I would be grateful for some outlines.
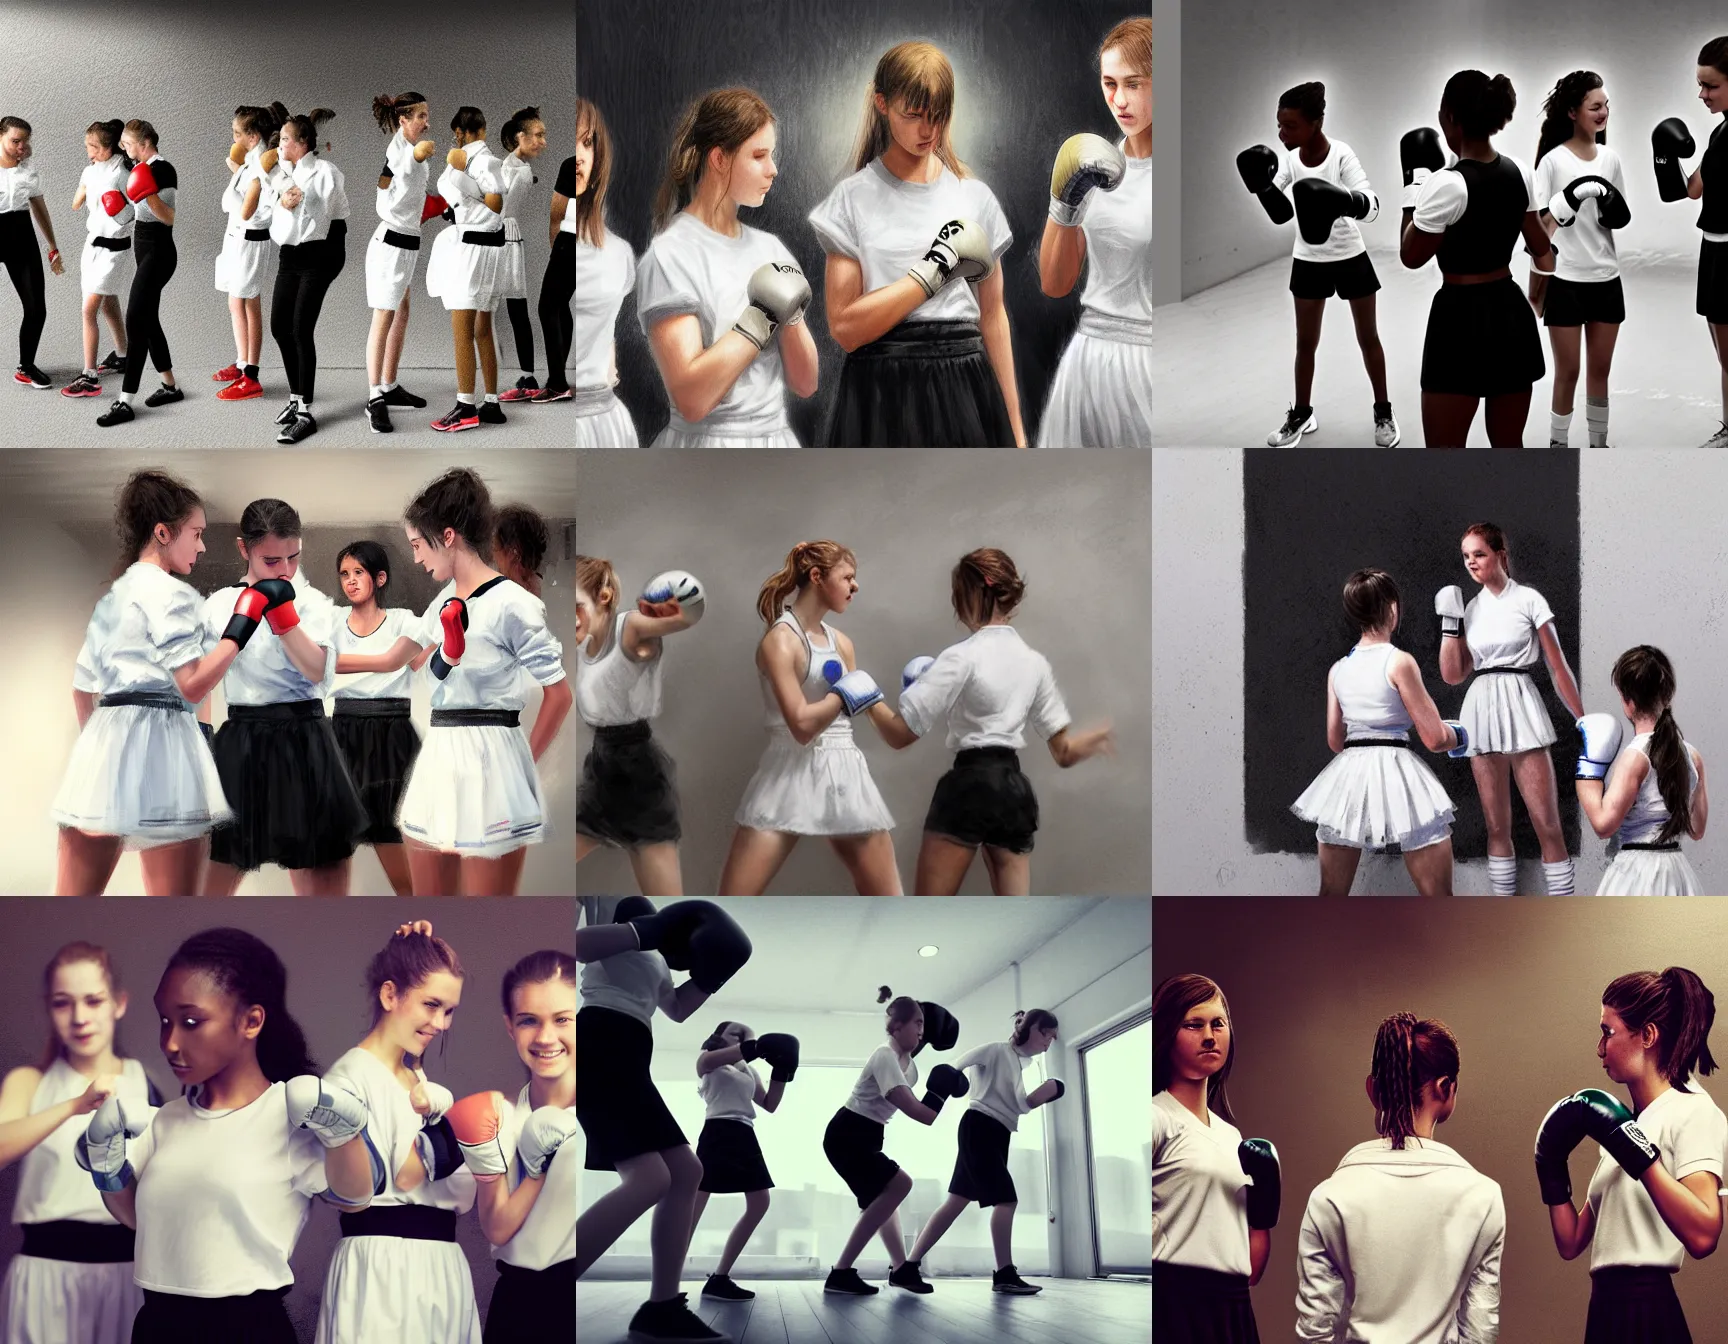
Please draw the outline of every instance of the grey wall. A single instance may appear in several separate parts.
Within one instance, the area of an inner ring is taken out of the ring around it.
[[[1696,0],[1636,0],[1569,11],[1563,24],[1546,7],[1462,0],[1442,6],[1353,0],[1319,7],[1280,0],[1231,0],[1187,7],[1183,41],[1182,296],[1189,296],[1253,267],[1291,254],[1294,226],[1275,228],[1244,189],[1233,165],[1236,153],[1254,143],[1275,145],[1278,95],[1297,83],[1317,79],[1327,84],[1327,134],[1354,148],[1383,204],[1379,218],[1363,230],[1371,248],[1396,249],[1400,227],[1398,139],[1413,126],[1435,126],[1443,84],[1457,69],[1476,68],[1509,76],[1519,99],[1515,117],[1495,140],[1501,151],[1533,165],[1543,102],[1559,77],[1576,68],[1593,69],[1603,76],[1611,107],[1607,139],[1624,159],[1633,224],[1618,236],[1621,252],[1695,255],[1697,205],[1660,203],[1651,170],[1649,132],[1666,116],[1683,116],[1701,149],[1712,126],[1698,101],[1694,74],[1698,48],[1724,30],[1719,8]]]
[[[1244,530],[1241,454],[1213,449],[1154,449],[1153,815],[1154,819],[1154,895],[1311,894],[1319,884],[1314,857],[1252,853],[1243,833],[1244,677],[1241,582]],[[1638,643],[1655,644],[1673,660],[1679,687],[1673,710],[1684,733],[1710,764],[1713,744],[1728,742],[1728,686],[1718,657],[1728,599],[1716,505],[1728,485],[1728,463],[1694,450],[1636,454],[1584,454],[1579,458],[1580,610],[1576,674],[1587,710],[1619,712],[1609,673],[1619,653]],[[1685,842],[1688,856],[1707,891],[1728,891],[1728,862],[1713,830],[1700,843]],[[1400,859],[1365,856],[1355,890],[1410,891]],[[1593,892],[1605,867],[1604,844],[1586,830],[1576,868],[1576,891]],[[1322,691],[1293,686],[1290,732],[1311,737]],[[1458,863],[1454,890],[1482,893],[1489,888],[1485,863]],[[1429,602],[1412,597],[1408,623],[1431,619]],[[1526,864],[1520,875],[1523,889],[1540,890],[1540,870]],[[1472,789],[1452,794],[1461,809],[1476,808]],[[1334,526],[1350,530],[1357,525],[1343,512]]]
[[[691,452],[645,459],[633,454],[584,454],[576,522],[581,551],[612,561],[628,594],[664,568],[689,568],[709,587],[702,623],[667,642],[663,710],[654,732],[678,764],[684,831],[683,870],[687,891],[713,891],[730,840],[733,814],[765,745],[762,695],[753,656],[764,629],[753,608],[760,587],[799,541],[830,537],[857,553],[860,593],[836,624],[854,641],[857,657],[894,699],[904,662],[967,637],[950,609],[950,570],[963,553],[986,544],[1007,550],[1029,585],[1015,628],[1051,662],[1076,727],[1112,721],[1119,753],[1060,771],[1034,733],[1020,755],[1043,809],[1032,865],[1034,893],[1141,893],[1148,879],[1146,618],[1140,588],[1150,560],[1146,525],[1150,459],[1144,452],[1092,452],[1081,474],[1065,458],[984,451],[861,450],[820,454]],[[894,831],[902,879],[909,887],[931,790],[951,761],[941,735],[894,754],[867,721],[855,731],[898,827]],[[784,893],[848,892],[846,873],[825,843],[801,842],[773,885]],[[624,856],[600,851],[582,863],[580,891],[635,890]],[[981,862],[974,865],[965,891],[988,892]],[[579,748],[586,753],[592,732],[580,726]]]
[[[325,105],[339,114],[322,129],[344,174],[351,204],[347,266],[330,290],[318,327],[321,365],[363,370],[370,315],[365,303],[364,252],[375,225],[374,191],[386,139],[370,116],[372,96],[415,88],[429,99],[438,170],[451,143],[450,117],[459,105],[477,105],[488,117],[488,144],[499,152],[498,131],[518,106],[540,105],[549,136],[522,219],[531,313],[549,252],[547,221],[556,167],[574,151],[574,18],[569,0],[523,0],[492,10],[442,1],[407,7],[310,0],[286,9],[251,8],[194,0],[127,14],[106,4],[4,5],[6,48],[15,71],[2,112],[28,120],[58,241],[66,257],[66,275],[46,277],[48,312],[39,361],[50,370],[82,363],[78,263],[86,216],[69,208],[86,160],[83,133],[94,120],[140,117],[153,123],[180,178],[175,234],[180,265],[163,296],[162,319],[179,375],[196,382],[234,358],[226,296],[214,289],[213,272],[226,221],[219,207],[234,107],[282,100],[294,114]],[[452,368],[451,324],[441,302],[424,292],[425,254],[415,281],[403,367]],[[0,284],[0,353],[14,362],[18,306],[10,284]],[[508,320],[501,312],[505,369],[516,367]],[[281,367],[267,329],[262,354],[266,366]],[[544,375],[545,343],[535,316],[536,358]]]
[[[85,940],[107,948],[118,964],[131,1003],[116,1038],[125,1053],[140,1060],[166,1100],[181,1093],[160,1052],[152,996],[168,959],[183,940],[202,929],[222,925],[244,928],[269,944],[289,968],[287,1008],[304,1030],[315,1062],[325,1068],[371,1029],[370,1001],[365,992],[365,967],[401,922],[426,918],[456,950],[467,974],[454,1026],[427,1056],[427,1073],[459,1096],[494,1088],[513,1098],[527,1078],[503,1024],[500,991],[503,974],[520,958],[542,948],[573,950],[574,900],[510,906],[421,901],[391,905],[324,903],[315,922],[302,904],[285,900],[223,904],[220,908],[186,902],[105,903],[101,907],[49,899],[10,899],[0,909],[6,930],[6,975],[0,978],[0,1071],[37,1063],[51,1029],[42,1000],[41,969],[67,941]],[[336,1212],[317,1199],[292,1260],[295,1283],[286,1301],[301,1341],[312,1341],[326,1268],[340,1236]],[[497,1276],[476,1217],[458,1219],[458,1241],[468,1258],[483,1315]],[[0,1269],[18,1252],[22,1238],[9,1219],[0,1223]],[[17,1167],[0,1170],[0,1208],[11,1210],[17,1187]]]
[[[1178,301],[1182,296],[1182,225],[1181,203],[1183,115],[1182,8],[1178,0],[1155,0],[1153,11],[1155,26],[1154,70],[1156,87],[1163,90],[1162,113],[1154,113],[1160,145],[1154,180],[1154,303],[1160,304]]]

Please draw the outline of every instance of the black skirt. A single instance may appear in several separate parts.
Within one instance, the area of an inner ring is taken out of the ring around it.
[[[963,1114],[958,1127],[956,1160],[948,1192],[976,1202],[983,1208],[1017,1202],[1017,1191],[1008,1169],[1010,1132],[1000,1121],[975,1108],[969,1108]]]
[[[329,866],[351,856],[367,825],[367,816],[320,700],[308,700],[262,706],[233,705],[211,744],[219,776],[235,819],[211,832],[211,859],[248,872],[270,862],[292,870]]]
[[[700,1135],[696,1152],[703,1165],[703,1177],[698,1189],[711,1193],[744,1193],[772,1188],[774,1183],[768,1170],[753,1126],[736,1119],[707,1119]]]
[[[957,754],[953,766],[937,782],[923,829],[969,846],[988,845],[1020,854],[1031,853],[1039,820],[1039,806],[1030,782],[1020,769],[1016,750],[1001,746],[964,749]]]
[[[401,843],[402,837],[394,818],[411,768],[420,748],[420,737],[411,720],[411,701],[406,698],[336,698],[332,728],[368,818],[367,829],[359,839],[366,844]]]
[[[1701,244],[1696,297],[1696,311],[1713,324],[1728,324],[1728,243],[1705,240]]]
[[[1546,373],[1539,328],[1531,306],[1516,281],[1510,278],[1478,284],[1443,284],[1432,302],[1425,338],[1420,384],[1423,393],[1460,394],[1479,398],[1525,392]]]
[[[626,1013],[592,1005],[581,1007],[577,1017],[577,1118],[587,1140],[586,1170],[614,1170],[618,1161],[687,1144],[686,1138],[650,1077],[653,1043],[650,1027]]]
[[[130,1344],[184,1344],[192,1340],[244,1340],[251,1344],[297,1344],[298,1337],[284,1306],[286,1287],[234,1297],[206,1298],[144,1290],[144,1303],[133,1320]]]
[[[986,355],[980,330],[976,322],[904,322],[877,340],[846,355],[824,444],[829,447],[1014,447],[1013,429],[1001,388]]]
[[[640,720],[634,723],[596,728],[594,744],[583,763],[578,789],[576,832],[606,844],[627,848],[680,840],[681,834],[674,761],[654,740],[648,721]]]
[[[503,1261],[496,1262],[500,1275],[490,1300],[482,1336],[483,1344],[546,1344],[550,1341],[575,1340],[575,1260],[560,1261],[538,1271],[524,1269]]]
[[[823,1148],[830,1163],[854,1194],[860,1209],[866,1208],[878,1197],[901,1168],[883,1152],[885,1126],[843,1106],[837,1110],[824,1133]]]
[[[1658,1267],[1620,1267],[1602,1268],[1591,1273],[1591,1292],[1586,1325],[1585,1344],[1691,1344],[1692,1338],[1673,1283],[1673,1271]]]
[[[1260,1344],[1247,1277],[1153,1259],[1153,1339],[1160,1344]]]

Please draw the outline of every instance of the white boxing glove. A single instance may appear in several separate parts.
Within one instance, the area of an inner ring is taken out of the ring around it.
[[[693,624],[701,619],[705,606],[705,592],[699,580],[687,571],[674,570],[661,573],[648,581],[639,597],[638,608],[645,615],[653,616],[658,614],[643,608],[670,602],[678,603],[681,614],[687,617]]]

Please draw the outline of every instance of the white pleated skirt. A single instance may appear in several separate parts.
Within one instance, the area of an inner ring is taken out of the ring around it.
[[[1290,807],[1297,816],[1316,825],[1322,842],[1374,850],[1396,843],[1408,850],[1432,844],[1448,835],[1454,815],[1453,803],[1428,764],[1405,747],[1356,746],[1340,751]]]

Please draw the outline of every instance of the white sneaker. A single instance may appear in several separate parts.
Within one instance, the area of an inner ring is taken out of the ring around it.
[[[1288,411],[1286,419],[1280,428],[1267,436],[1266,442],[1269,447],[1287,447],[1297,444],[1303,435],[1317,430],[1317,419],[1311,407],[1304,417],[1293,405]]]
[[[1706,449],[1717,449],[1728,448],[1728,422],[1724,422],[1719,427],[1718,431],[1712,435],[1710,439],[1699,447]]]
[[[1376,446],[1384,448],[1394,448],[1401,442],[1401,431],[1394,415],[1389,410],[1384,418],[1376,416],[1374,438]]]

